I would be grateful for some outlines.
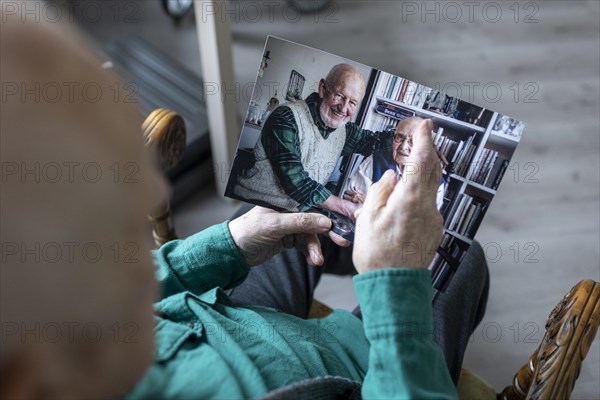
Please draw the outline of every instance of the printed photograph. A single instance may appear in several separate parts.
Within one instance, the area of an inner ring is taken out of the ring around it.
[[[442,174],[435,202],[444,219],[445,231],[442,242],[430,267],[434,288],[443,291],[466,253],[485,215],[506,171],[525,127],[524,123],[404,78],[322,51],[275,37],[268,36],[225,195],[232,198],[281,211],[321,212],[333,221],[333,231],[348,240],[353,242],[355,213],[362,205],[371,185],[379,180],[385,171],[391,169],[401,178],[412,149],[412,136],[423,119],[433,120],[432,139],[439,155]]]

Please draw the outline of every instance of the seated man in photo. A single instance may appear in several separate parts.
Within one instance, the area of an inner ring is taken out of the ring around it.
[[[230,193],[240,199],[263,205],[291,211],[306,211],[314,207],[323,208],[340,213],[352,219],[358,205],[334,195],[325,186],[333,171],[339,157],[359,153],[367,156],[374,150],[388,146],[391,141],[392,131],[376,132],[361,129],[354,123],[350,122],[365,94],[365,82],[358,70],[349,64],[338,64],[331,69],[325,79],[320,79],[318,92],[313,93],[303,100],[283,104],[274,110],[266,121],[254,150],[255,165],[238,177]]]
[[[110,89],[121,81],[99,67],[100,63],[73,32],[56,23],[24,21],[16,16],[7,18],[0,28],[0,65],[3,83],[29,88],[60,82],[83,84],[94,82],[105,94],[91,102],[81,92],[49,99],[6,91],[2,106],[2,188],[0,192],[2,252],[0,304],[2,333],[0,344],[0,399],[48,398],[103,399],[190,399],[257,398],[306,380],[328,376],[342,377],[361,384],[363,398],[457,398],[455,386],[470,335],[483,317],[489,284],[487,267],[482,249],[475,241],[445,293],[440,293],[432,307],[431,273],[426,268],[441,240],[442,219],[434,204],[440,176],[439,161],[430,138],[431,121],[423,121],[413,135],[413,148],[408,160],[423,167],[399,182],[391,170],[372,186],[357,219],[354,263],[360,275],[353,279],[363,318],[338,309],[324,319],[306,319],[312,296],[324,258],[317,234],[327,235],[332,221],[315,213],[282,213],[258,207],[230,221],[222,222],[183,240],[172,240],[153,253],[146,214],[165,196],[165,185],[142,142],[139,113],[132,104],[115,102]],[[126,182],[115,178],[115,165],[136,164],[138,172]],[[407,242],[421,251],[405,252]],[[94,172],[79,167],[93,163]]]
[[[343,196],[344,199],[360,204],[362,204],[367,193],[372,184],[380,179],[386,170],[390,169],[395,170],[400,180],[405,167],[405,163],[410,155],[413,144],[413,136],[424,119],[417,117],[409,117],[399,122],[394,137],[391,151],[387,149],[378,150],[364,160],[350,179],[348,187]],[[444,194],[448,183],[442,178],[436,194],[436,205],[439,211],[443,204]]]

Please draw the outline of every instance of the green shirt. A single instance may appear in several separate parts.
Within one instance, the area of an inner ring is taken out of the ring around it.
[[[346,377],[363,383],[362,393],[364,398],[456,398],[456,392],[441,351],[432,340],[431,282],[428,270],[390,269],[371,272],[354,277],[355,288],[362,310],[364,323],[347,311],[337,310],[326,318],[304,320],[267,307],[235,308],[221,288],[230,288],[242,282],[249,270],[233,241],[226,222],[207,229],[187,239],[169,242],[156,251],[157,277],[162,285],[162,299],[156,304],[155,349],[154,361],[128,397],[132,399],[158,399],[255,398],[277,388],[312,377],[331,375]]]
[[[321,204],[332,194],[330,190],[310,178],[301,161],[298,127],[291,109],[286,106],[280,106],[268,117],[261,132],[261,141],[268,159],[283,189],[289,196],[300,204],[300,209],[305,211],[314,206]],[[394,131],[375,132],[361,129],[356,123],[348,122],[346,126],[346,141],[341,156],[347,156],[358,153],[368,156],[374,151],[391,147]],[[316,92],[307,97],[306,101],[313,120],[322,136],[326,139],[335,129],[326,127],[321,118],[319,110],[321,100]]]

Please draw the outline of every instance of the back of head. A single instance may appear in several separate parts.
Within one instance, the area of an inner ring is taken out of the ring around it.
[[[111,342],[110,326],[130,322],[151,332],[151,309],[154,289],[146,284],[152,279],[152,267],[144,234],[145,212],[150,208],[153,188],[162,189],[143,149],[139,126],[141,117],[132,105],[114,97],[114,88],[122,82],[101,69],[98,60],[86,50],[86,45],[75,30],[60,24],[3,14],[0,35],[0,67],[2,82],[1,154],[2,188],[0,192],[2,249],[0,291],[2,375],[8,374],[25,353],[34,358],[41,375],[36,377],[39,385],[51,396],[76,395],[108,396],[122,393],[131,383],[122,381],[123,370],[107,371],[106,364],[114,362],[115,348],[138,353],[141,365],[148,362],[151,339],[145,335],[127,347]],[[135,263],[127,263],[125,255],[127,245],[134,250]],[[7,394],[7,380],[3,379],[0,394]],[[133,373],[139,375],[144,367],[137,366]],[[83,370],[80,363],[85,361],[88,371]]]

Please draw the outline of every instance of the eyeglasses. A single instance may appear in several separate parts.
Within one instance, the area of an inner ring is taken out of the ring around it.
[[[324,87],[326,91],[328,96],[337,103],[341,102],[345,104],[347,100],[348,102],[350,107],[352,108],[356,108],[358,104],[358,102],[354,100],[349,100],[345,95],[340,92],[336,92],[332,91],[325,83]]]
[[[394,142],[399,143],[404,142],[408,138],[406,134],[402,133],[396,133],[393,138]],[[409,144],[412,144],[412,138],[408,139],[410,140]]]

